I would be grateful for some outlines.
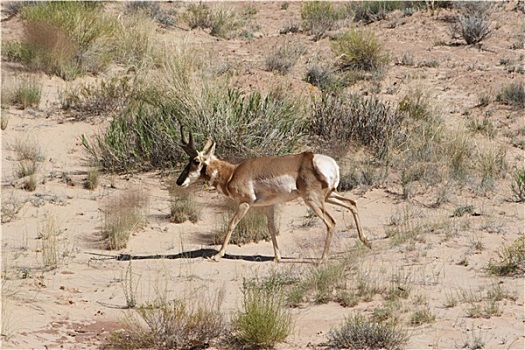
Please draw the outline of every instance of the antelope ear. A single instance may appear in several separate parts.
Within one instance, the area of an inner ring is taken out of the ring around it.
[[[209,139],[208,140],[202,152],[206,158],[209,158],[213,156],[214,155],[216,143],[213,140]]]

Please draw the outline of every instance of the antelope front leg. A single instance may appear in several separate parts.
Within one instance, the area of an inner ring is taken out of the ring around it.
[[[221,248],[217,254],[213,256],[213,261],[219,261],[224,256],[226,248],[233,232],[236,226],[246,213],[251,206],[247,203],[240,203],[238,208],[235,214],[232,218],[229,224],[227,232]]]

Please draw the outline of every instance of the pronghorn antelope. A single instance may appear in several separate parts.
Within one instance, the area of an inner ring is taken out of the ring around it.
[[[268,221],[268,229],[272,240],[276,262],[280,262],[281,258],[276,238],[276,231],[274,217],[276,205],[301,197],[305,203],[324,223],[327,229],[327,235],[321,261],[325,262],[329,256],[329,250],[334,228],[336,223],[332,216],[325,210],[325,202],[347,208],[352,212],[360,240],[370,249],[370,244],[362,230],[355,201],[339,195],[336,191],[339,181],[339,167],[333,158],[323,155],[310,152],[276,157],[263,157],[251,158],[235,165],[223,160],[218,159],[214,154],[216,144],[210,138],[201,152],[196,150],[191,131],[187,142],[181,125],[181,147],[190,157],[190,161],[178,178],[177,185],[186,187],[195,180],[202,178],[227,196],[237,200],[239,204],[238,209],[229,223],[226,235],[220,251],[212,258],[217,262],[224,256],[227,245],[236,226],[246,213],[250,207],[264,207]]]

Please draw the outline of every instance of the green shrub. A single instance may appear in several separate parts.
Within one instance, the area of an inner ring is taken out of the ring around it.
[[[102,11],[102,4],[94,2],[44,2],[36,6],[26,6],[22,8],[22,17],[24,21],[24,34],[19,53],[20,60],[32,69],[41,69],[48,73],[57,75],[70,80],[85,71],[96,71],[107,64],[107,56],[95,53],[98,49],[96,43],[101,38],[110,36],[114,29],[114,24],[107,20]]]
[[[174,18],[161,9],[158,2],[148,1],[134,1],[126,4],[126,8],[130,11],[143,11],[156,21],[165,26],[174,26],[175,22]]]
[[[293,41],[289,41],[280,46],[266,57],[265,62],[265,69],[269,71],[277,71],[283,74],[287,74],[295,64],[299,57],[305,53],[306,49],[300,44],[294,43]]]
[[[216,302],[196,302],[192,305],[180,300],[167,300],[159,299],[135,308],[132,315],[123,323],[123,328],[112,332],[107,341],[107,346],[112,349],[125,349],[152,348],[165,350],[170,349],[187,349],[204,348],[209,346],[210,342],[226,334],[226,321]]]
[[[405,117],[399,110],[375,97],[364,97],[354,94],[335,96],[323,92],[320,98],[314,100],[313,113],[310,124],[310,132],[329,140],[340,140],[339,147],[345,147],[349,141],[354,141],[371,148],[372,152],[379,158],[385,157],[393,146],[401,142],[402,130]]]
[[[386,19],[388,13],[398,9],[405,9],[404,1],[354,1],[349,3],[348,2],[349,11],[354,12],[354,22],[361,22],[365,24],[369,24],[377,21]]]
[[[89,84],[81,86],[77,88],[66,91],[61,97],[61,105],[62,109],[72,112],[77,119],[85,119],[92,116],[112,114],[116,114],[131,102],[134,92],[132,89],[132,83],[129,77],[125,76],[119,79],[115,77],[108,80],[102,80],[99,86]]]
[[[341,60],[341,69],[360,70],[370,72],[382,72],[389,62],[389,55],[384,52],[384,48],[378,41],[375,35],[370,30],[356,29],[352,29],[330,41],[330,47]]]
[[[513,178],[512,179],[511,188],[513,195],[513,200],[516,202],[525,202],[525,170],[517,170],[514,174]]]
[[[311,1],[302,3],[301,10],[302,25],[303,29],[313,36],[316,41],[322,38],[327,31],[336,29],[338,26],[338,22],[346,17],[346,13],[344,9],[339,7],[333,3],[321,1]]]
[[[210,29],[210,34],[219,37],[228,38],[234,35],[237,30],[241,28],[243,24],[234,10],[220,7],[211,7],[202,2],[198,4],[190,4],[188,7],[184,17],[191,29],[199,28],[206,29]]]
[[[509,246],[504,246],[498,250],[499,262],[492,259],[489,262],[487,269],[490,274],[502,276],[521,274],[525,271],[525,236],[522,235]]]
[[[14,84],[14,87],[10,87],[9,89],[6,87],[2,89],[2,103],[10,105],[14,105],[22,109],[30,107],[38,107],[41,99],[42,84],[37,82],[33,79],[22,79]]]
[[[525,89],[523,81],[519,81],[510,84],[503,88],[497,95],[496,100],[502,103],[509,105],[521,107],[525,107]]]
[[[245,281],[243,285],[243,306],[241,311],[239,311],[233,322],[233,326],[237,340],[241,343],[246,345],[267,348],[273,347],[277,342],[284,341],[291,331],[293,327],[291,315],[286,309],[284,303],[284,293],[278,284],[266,284],[264,288],[255,282],[251,281]]]
[[[84,188],[85,188],[92,191],[98,186],[99,180],[99,173],[98,168],[90,168],[87,173],[87,176],[84,182]]]
[[[332,329],[328,335],[328,341],[330,346],[335,348],[342,349],[352,348],[353,349],[401,349],[403,345],[407,342],[408,336],[406,331],[398,327],[388,323],[378,323],[375,321],[367,319],[362,315],[356,314],[346,318],[342,324],[338,329]]]

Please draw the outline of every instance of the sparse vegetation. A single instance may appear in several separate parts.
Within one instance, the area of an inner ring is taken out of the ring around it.
[[[237,340],[244,345],[266,348],[271,348],[277,343],[285,340],[291,332],[293,328],[293,321],[290,313],[285,307],[284,294],[280,284],[266,284],[262,285],[254,281],[245,281],[243,285],[243,299],[242,310],[238,313],[233,322],[234,333]]]
[[[514,172],[512,179],[511,185],[511,189],[513,194],[513,200],[516,202],[524,202],[525,200],[525,170],[519,170],[519,169]]]
[[[411,4],[405,4],[401,1],[356,1],[347,4],[349,11],[354,13],[354,17],[353,18],[354,22],[361,22],[365,24],[370,24],[370,23],[386,19],[389,12],[391,12],[397,9],[403,9]]]
[[[236,31],[240,29],[243,25],[242,21],[237,13],[233,9],[216,6],[213,7],[203,3],[191,4],[188,7],[184,17],[191,29],[200,28],[209,29],[211,35],[226,38],[230,38],[236,35]]]
[[[514,106],[521,107],[525,107],[525,84],[521,81],[517,81],[519,82],[511,83],[503,88],[497,95],[496,100],[504,104]]]
[[[522,235],[510,245],[501,247],[498,251],[499,261],[492,259],[489,262],[487,269],[490,274],[501,276],[507,276],[522,273],[525,271],[525,237]]]
[[[16,192],[11,192],[9,196],[2,196],[1,209],[1,222],[4,223],[10,222],[17,219],[18,215],[20,211],[23,207],[26,202],[27,201],[22,199],[14,193]]]
[[[146,193],[140,190],[130,190],[117,195],[109,200],[104,211],[104,225],[103,238],[105,239],[107,248],[113,250],[121,249],[126,247],[131,232],[139,227],[145,222],[145,211],[148,204],[148,197]]]
[[[340,7],[335,3],[320,1],[304,2],[301,7],[302,28],[310,34],[314,36],[314,40],[316,41],[322,38],[327,31],[337,29],[339,22],[347,16],[346,10]]]
[[[226,323],[220,308],[220,300],[214,299],[205,301],[194,298],[188,301],[182,300],[168,300],[160,298],[136,307],[127,315],[127,319],[122,324],[123,328],[112,332],[107,341],[107,346],[113,349],[152,348],[165,350],[170,349],[184,349],[205,348],[213,341],[225,334],[226,330]]]
[[[131,101],[133,93],[129,76],[125,76],[122,78],[113,78],[108,81],[103,79],[98,86],[90,85],[86,85],[64,92],[61,98],[61,105],[62,109],[72,112],[75,116],[79,120],[98,115],[116,114],[124,108]]]
[[[358,142],[365,146],[369,146],[376,157],[380,159],[386,156],[393,146],[400,142],[399,137],[403,135],[399,131],[403,125],[404,115],[396,108],[374,97],[367,98],[356,94],[333,96],[324,92],[319,99],[314,100],[312,120],[310,127],[311,133],[331,140],[336,139],[341,141],[337,147],[346,147],[349,141]]]
[[[43,264],[46,267],[50,269],[57,269],[61,253],[59,249],[59,242],[62,231],[58,224],[56,217],[52,216],[48,216],[43,222],[39,233],[39,237],[41,240],[41,245]]]
[[[268,241],[271,238],[267,227],[267,219],[264,210],[260,208],[251,208],[238,224],[232,234],[230,241],[233,244],[241,245],[253,242],[257,243],[262,240]],[[235,201],[227,200],[226,206],[227,212],[223,217],[223,221],[221,227],[213,238],[213,244],[222,244],[230,221],[238,207],[237,203]]]
[[[201,213],[201,207],[195,200],[194,196],[192,192],[184,189],[179,188],[174,181],[170,183],[169,190],[171,206],[170,209],[170,221],[176,223],[180,223],[184,222],[188,220],[193,223],[195,223],[200,219]]]
[[[338,349],[354,348],[363,349],[376,349],[380,348],[393,349],[401,349],[408,339],[408,335],[406,330],[394,325],[388,323],[379,323],[373,320],[367,319],[364,315],[355,314],[346,318],[339,328],[331,330],[328,335],[328,341],[331,346]]]
[[[389,61],[389,57],[373,32],[365,29],[350,29],[350,30],[334,39],[330,44],[332,50],[341,59],[341,69],[346,70],[348,69],[353,70],[371,72],[380,72],[385,69]]]
[[[277,71],[282,74],[287,74],[295,64],[297,60],[300,56],[304,54],[305,48],[299,43],[295,43],[292,41],[288,41],[274,50],[270,55],[266,57],[265,64],[265,69],[269,71]]]
[[[84,182],[84,188],[85,188],[92,191],[96,189],[98,185],[99,181],[99,173],[98,168],[94,167],[96,168],[90,168],[87,173],[87,176]]]
[[[476,2],[462,2],[459,4],[460,14],[457,19],[457,22],[451,27],[452,37],[456,38],[459,32],[459,36],[464,39],[468,45],[476,44],[488,37],[491,33],[488,22],[488,11],[491,5],[485,2],[478,1]]]
[[[21,109],[25,109],[29,107],[38,107],[41,98],[42,84],[33,79],[26,78],[18,81],[9,89],[3,85],[2,92],[2,104],[12,105],[16,106]]]

